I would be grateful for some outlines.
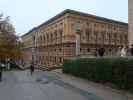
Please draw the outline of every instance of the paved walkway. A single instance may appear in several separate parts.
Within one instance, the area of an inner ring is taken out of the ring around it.
[[[56,71],[48,72],[37,71],[31,76],[29,71],[11,71],[9,72],[4,72],[3,79],[3,80],[0,84],[0,100],[133,100],[133,98],[129,98],[129,97],[127,94],[119,92],[120,91],[113,90],[109,88],[107,88],[101,85],[96,84],[77,78],[67,75],[65,75],[61,73]]]
[[[35,72],[35,75],[34,73],[32,77],[29,72],[30,71],[11,71],[9,72],[4,72],[3,78],[3,82],[0,83],[0,100],[102,100],[101,98],[91,93],[89,93],[73,86],[69,84],[62,81],[55,76],[54,78],[53,75],[46,72],[46,73]]]
[[[63,74],[61,70],[57,70],[50,72],[50,73],[57,77],[60,77],[60,81],[61,80],[66,83],[68,83],[73,86],[77,87],[89,93],[91,93],[97,95],[99,97],[104,99],[105,100],[133,100],[133,94],[123,91],[110,88],[109,86],[96,83],[89,81],[79,78],[74,77],[70,75]]]

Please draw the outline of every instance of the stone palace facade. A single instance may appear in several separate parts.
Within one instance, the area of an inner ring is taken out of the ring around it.
[[[67,59],[75,57],[80,55],[81,56],[94,56],[95,54],[96,48],[103,47],[106,49],[106,55],[115,54],[119,46],[124,45],[128,45],[128,24],[126,23],[113,20],[101,17],[88,14],[72,10],[67,9],[44,23],[34,28],[24,35],[23,34],[22,39],[24,43],[24,52],[26,52],[25,60],[26,59],[30,60],[29,61],[34,59],[35,62],[40,65],[45,65],[49,67],[55,67],[60,65],[63,63],[64,59]]]

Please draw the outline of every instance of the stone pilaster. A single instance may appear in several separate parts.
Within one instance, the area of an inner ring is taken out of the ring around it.
[[[80,54],[80,34],[78,33],[76,33],[76,56],[79,56]]]

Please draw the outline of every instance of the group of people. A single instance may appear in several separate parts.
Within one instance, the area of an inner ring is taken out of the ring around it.
[[[119,47],[118,54],[118,56],[125,57],[129,56],[133,56],[133,45],[132,43],[131,47],[127,46],[123,46]]]
[[[123,57],[132,56],[133,56],[133,45],[132,43],[131,47],[127,46],[120,46],[115,54],[115,56]],[[105,51],[106,51],[104,47],[99,47],[101,48],[96,48],[95,56],[98,57],[96,56],[103,57],[105,55]],[[111,52],[111,51],[112,50],[108,51]]]

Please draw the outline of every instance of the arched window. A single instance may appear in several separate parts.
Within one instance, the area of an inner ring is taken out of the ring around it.
[[[40,41],[39,41],[41,45],[42,41],[42,36],[40,35],[39,39],[40,37]]]
[[[62,57],[59,57],[59,62],[62,63]]]
[[[54,35],[55,33],[55,42],[57,42],[57,31],[56,29]]]
[[[51,34],[50,38],[51,36],[51,42],[53,38],[53,34],[51,32],[50,36]]]
[[[126,33],[124,37],[125,39],[125,44],[129,43],[128,42],[128,35]]]
[[[104,32],[100,35],[102,35],[101,38],[102,44],[104,44],[105,37],[105,33]]]
[[[53,42],[53,34],[51,32],[50,36],[51,38],[50,42],[51,41],[52,44]]]
[[[111,33],[108,34],[109,44],[111,41]]]
[[[62,41],[63,30],[61,29],[59,32],[60,37],[59,35],[60,41],[61,43]]]
[[[90,52],[90,48],[87,48],[87,52]]]
[[[117,33],[114,33],[114,42],[116,45],[117,37]]]
[[[96,44],[98,40],[98,34],[95,30],[94,35],[94,40]]]
[[[43,40],[43,35],[41,35],[41,44],[43,44],[44,40],[43,42],[44,38]]]
[[[47,42],[49,42],[49,37],[48,33],[46,34]]]
[[[45,35],[43,35],[43,39],[45,43]]]
[[[120,43],[123,43],[123,37],[121,33],[120,38]]]
[[[86,38],[87,42],[89,42],[90,36],[90,34],[89,29],[86,29]]]
[[[52,34],[48,33],[48,38],[49,36],[48,40],[49,38],[48,42],[51,42],[51,35]]]

